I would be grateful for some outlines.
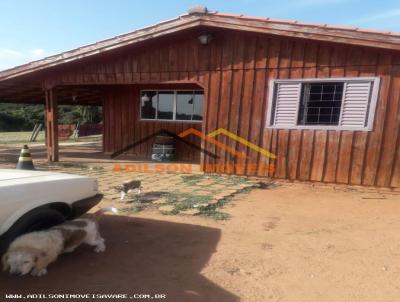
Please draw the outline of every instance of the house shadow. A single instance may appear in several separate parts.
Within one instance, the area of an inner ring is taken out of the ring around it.
[[[201,270],[205,267],[215,251],[221,235],[218,229],[193,225],[176,223],[123,216],[105,215],[101,220],[100,225],[101,233],[106,240],[107,250],[103,253],[96,254],[87,246],[82,246],[73,253],[63,255],[54,263],[50,265],[48,274],[42,277],[22,276],[11,276],[4,273],[0,273],[0,291],[3,299],[5,294],[31,294],[35,293],[68,294],[88,293],[93,294],[126,294],[130,296],[137,294],[165,294],[167,298],[158,300],[169,301],[239,301],[238,297],[215,284],[200,274]]]

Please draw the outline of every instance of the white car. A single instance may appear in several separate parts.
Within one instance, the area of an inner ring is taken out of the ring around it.
[[[4,251],[10,242],[21,234],[32,231],[44,229],[81,215],[100,202],[103,196],[98,191],[97,179],[89,177],[76,175],[50,172],[21,170],[16,170],[0,169],[0,254]]]

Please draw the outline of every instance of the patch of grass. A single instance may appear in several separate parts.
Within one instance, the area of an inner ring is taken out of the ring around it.
[[[144,210],[150,208],[157,208],[161,206],[167,205],[171,205],[175,208],[170,212],[166,215],[176,215],[183,211],[190,209],[198,209],[201,215],[207,217],[217,220],[226,220],[230,218],[230,214],[219,211],[224,205],[231,201],[232,198],[226,198],[221,200],[214,204],[208,204],[212,197],[213,196],[195,195],[188,193],[167,193],[163,196],[166,198],[166,202],[163,204],[155,204],[151,202],[146,203],[140,202],[139,198],[138,200],[132,201],[130,205],[120,210],[121,212],[125,212],[136,213]]]
[[[92,170],[99,171],[100,171],[104,170],[104,167],[102,166],[94,166],[89,168]]]
[[[67,162],[62,162],[64,163],[60,163],[57,165],[63,168],[74,168],[82,169],[86,169],[90,168],[86,165],[81,163]]]
[[[278,184],[274,182],[267,182],[261,181],[255,186],[261,189],[273,189],[279,187],[279,184]]]
[[[222,184],[220,183],[234,185],[244,183],[248,181],[247,177],[242,176],[228,175],[211,174],[207,174],[206,177],[212,179],[217,183]]]
[[[231,176],[229,179],[232,183],[236,185],[236,184],[240,184],[245,183],[249,180],[245,177],[235,176]]]
[[[168,215],[176,215],[183,211],[192,209],[196,209],[199,211],[199,215],[217,220],[226,220],[230,218],[229,214],[222,211],[221,210],[226,204],[232,201],[233,196],[229,196],[214,203],[210,203],[214,197],[212,190],[208,190],[210,195],[197,195],[195,190],[189,193],[187,192],[160,192],[164,193],[153,200],[158,200],[161,196],[165,199],[165,203],[154,204],[150,198],[146,205],[138,205],[139,201],[133,201],[132,207],[130,209],[131,212],[137,212],[147,208],[158,208],[167,205],[171,206],[171,211],[166,214]],[[237,176],[227,176],[215,174],[195,174],[193,175],[181,175],[182,181],[189,186],[196,186],[200,182],[204,180],[210,180],[215,183],[222,184],[227,187],[250,182],[247,177]],[[250,193],[254,188],[261,187],[269,189],[274,188],[275,184],[273,183],[266,182],[261,185],[261,181],[260,183],[250,183],[253,185],[238,190],[233,194],[242,193]],[[195,189],[199,190],[204,193],[202,186],[197,186]],[[214,193],[219,193],[216,189]],[[148,194],[152,194],[150,191]]]
[[[227,220],[231,217],[228,213],[217,211],[211,211],[209,212],[201,212],[201,215],[212,218],[216,220]]]
[[[21,131],[19,132],[0,132],[0,144],[18,144],[16,143],[26,144],[45,143],[45,131],[40,131],[35,142],[31,142],[29,141],[33,131]],[[60,143],[67,142],[92,142],[102,141],[102,135],[94,135],[90,136],[80,137],[76,139],[72,138],[60,139]]]
[[[216,174],[196,174],[192,175],[181,175],[181,177],[184,183],[191,186],[197,185],[202,181],[207,179],[211,180],[216,184],[223,184],[227,186],[237,185],[240,184],[245,183],[248,181],[247,177],[237,176],[222,175]]]
[[[199,182],[205,178],[205,175],[199,174],[192,174],[190,175],[181,175],[181,177],[184,183],[186,183],[188,185],[195,185]]]
[[[32,133],[31,131],[22,131],[20,132],[0,132],[0,143],[3,144],[17,143],[26,144],[30,144],[34,143],[43,142],[45,141],[45,133],[44,131],[40,131],[37,138],[36,142],[31,142],[29,141]]]
[[[226,175],[222,176],[217,174],[207,174],[207,176],[206,177],[215,181],[215,183],[219,183],[218,184],[229,182],[230,178],[230,176]]]
[[[142,211],[147,207],[140,204],[134,203],[130,205],[132,206],[122,208],[117,211],[124,212],[137,213]]]
[[[173,214],[177,214],[181,211],[189,209],[198,208],[202,206],[203,205],[208,204],[212,197],[211,196],[203,195],[195,195],[187,193],[167,193],[166,198],[167,204],[173,205],[175,209],[172,213]]]
[[[205,179],[213,180],[216,184],[222,184],[228,187],[246,183],[249,181],[247,177],[243,176],[233,176],[214,174],[205,174],[203,175],[185,175],[181,176],[184,182],[189,185],[195,185],[199,182]],[[232,200],[232,197],[228,197],[218,201],[218,202],[212,204],[208,204],[212,197],[213,196],[199,196],[204,199],[202,206],[199,207],[200,215],[212,218],[216,220],[225,220],[230,218],[230,214],[220,211],[226,204]],[[175,208],[177,211],[193,208],[193,204],[190,199],[189,199],[175,205]],[[257,185],[251,187],[247,187],[237,191],[237,193],[250,193]],[[177,198],[177,195],[172,197]]]
[[[200,215],[212,218],[216,220],[226,220],[230,218],[230,214],[219,211],[219,209],[226,205],[226,204],[232,200],[232,198],[231,197],[227,197],[225,198],[220,200],[216,203],[212,204],[209,204],[205,206],[200,208]]]
[[[236,194],[241,193],[248,194],[255,188],[253,187],[246,187],[248,188],[244,188],[238,191]]]

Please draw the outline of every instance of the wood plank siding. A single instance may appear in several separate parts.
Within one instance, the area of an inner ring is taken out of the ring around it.
[[[103,108],[104,114],[104,152],[109,153],[113,153],[122,149],[134,143],[142,140],[163,129],[173,133],[178,134],[188,128],[194,128],[200,131],[202,130],[202,123],[173,122],[167,121],[163,122],[159,121],[140,121],[139,109],[140,103],[140,89],[146,89],[155,88],[158,86],[147,86],[127,85],[123,87],[117,86],[111,86],[104,89],[104,95],[105,99]],[[183,161],[200,162],[200,151],[179,141],[176,146],[178,159]],[[151,154],[151,149],[154,139],[150,139],[130,149],[125,153],[135,155],[140,159],[149,159]],[[200,138],[192,136],[185,139],[196,146],[200,146]]]
[[[105,152],[113,152],[122,148],[130,142],[144,137],[163,127],[177,133],[187,128],[194,127],[208,133],[221,127],[278,155],[275,161],[221,134],[215,139],[246,154],[247,158],[239,158],[208,143],[203,143],[206,149],[217,154],[218,160],[204,155],[202,164],[206,171],[275,177],[286,179],[400,188],[400,52],[358,46],[237,31],[211,29],[214,38],[208,46],[200,45],[196,37],[199,31],[182,32],[167,39],[161,38],[75,63],[66,69],[62,66],[54,70],[46,81],[49,86],[72,85],[114,85],[103,89],[105,118],[104,148]],[[360,76],[378,76],[381,80],[373,130],[369,132],[355,131],[270,129],[265,127],[269,81],[275,79],[323,78],[334,77],[355,77]],[[205,95],[203,124],[164,122],[139,122],[139,85],[176,85],[185,83],[198,85],[204,88]],[[184,160],[198,160],[199,154],[180,146],[178,152]],[[148,157],[150,145],[143,145],[129,152]],[[275,163],[276,171],[264,171],[259,164]],[[230,169],[229,163],[244,164],[244,170],[238,166]],[[215,167],[210,164],[225,164],[225,167]]]

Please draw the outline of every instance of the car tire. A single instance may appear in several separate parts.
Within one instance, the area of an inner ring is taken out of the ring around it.
[[[4,253],[8,247],[9,244],[20,235],[30,232],[43,230],[62,223],[66,220],[65,216],[57,210],[45,208],[39,208],[31,211],[27,213],[23,216],[5,233],[1,236],[0,245],[0,255]]]

